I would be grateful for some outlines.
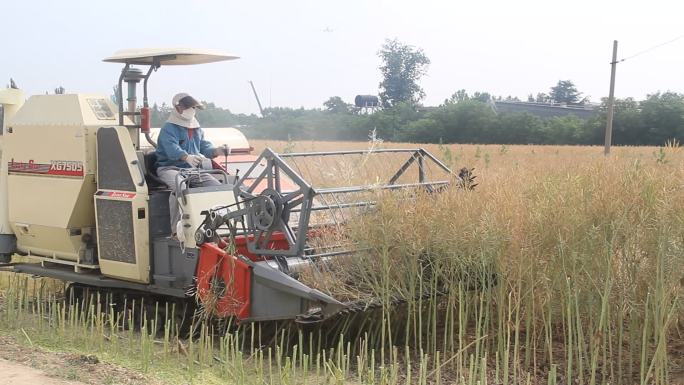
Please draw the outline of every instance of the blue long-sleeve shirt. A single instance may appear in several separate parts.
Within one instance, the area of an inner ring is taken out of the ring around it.
[[[156,153],[158,166],[162,167],[169,166],[173,166],[183,168],[189,168],[192,166],[184,161],[179,160],[185,155],[190,154],[196,155],[201,154],[209,158],[213,158],[215,149],[211,143],[204,139],[204,131],[200,128],[190,129],[168,122],[162,126],[158,137]]]

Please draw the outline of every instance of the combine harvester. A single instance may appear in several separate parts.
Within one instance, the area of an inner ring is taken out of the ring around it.
[[[73,288],[86,288],[120,295],[143,296],[148,304],[169,300],[185,304],[197,302],[216,317],[232,317],[242,322],[291,319],[301,322],[318,322],[343,311],[351,306],[297,280],[301,271],[329,265],[341,258],[351,258],[359,252],[344,229],[371,209],[382,192],[401,190],[410,195],[420,190],[435,192],[464,181],[424,149],[380,149],[280,154],[268,148],[258,156],[249,155],[249,144],[239,132],[232,132],[231,155],[213,162],[211,169],[186,171],[177,180],[178,202],[182,210],[183,242],[171,236],[169,221],[169,188],[155,176],[155,151],[141,149],[141,136],[154,146],[150,133],[150,111],[148,103],[148,79],[160,66],[204,64],[238,58],[222,52],[190,49],[164,50],[122,50],[103,61],[125,65],[119,77],[118,107],[107,96],[79,94],[31,96],[24,104],[20,90],[0,90],[3,122],[0,143],[2,154],[0,181],[0,261],[2,269],[66,281]],[[188,181],[204,174],[215,175],[224,183],[219,187],[189,188]],[[138,109],[137,88],[142,81],[142,107]],[[124,85],[127,90],[127,105],[124,109]],[[11,262],[14,254],[25,257]]]

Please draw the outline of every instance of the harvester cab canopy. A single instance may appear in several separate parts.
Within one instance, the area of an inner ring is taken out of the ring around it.
[[[164,65],[186,65],[203,64],[238,59],[239,57],[222,51],[216,50],[185,48],[154,48],[150,49],[128,49],[117,51],[111,56],[102,60],[106,62],[119,63],[131,65],[153,65],[157,67]]]
[[[156,147],[156,145],[150,136],[150,114],[148,98],[148,81],[151,74],[163,65],[187,65],[204,64],[238,59],[239,57],[220,50],[185,48],[147,48],[143,49],[128,49],[117,51],[111,56],[103,59],[104,62],[119,63],[124,64],[118,83],[117,98],[119,113],[119,125],[128,127],[130,129],[140,129],[150,144]],[[137,109],[137,84],[143,80],[143,105],[139,112]],[[127,95],[128,109],[124,112],[123,91],[123,82],[127,83]],[[130,117],[134,125],[124,125],[124,116]],[[135,65],[140,66],[149,66],[144,74],[141,69],[132,67]]]

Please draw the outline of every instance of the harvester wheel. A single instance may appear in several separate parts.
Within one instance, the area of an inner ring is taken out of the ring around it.
[[[0,264],[10,263],[12,258],[12,254],[0,254]]]

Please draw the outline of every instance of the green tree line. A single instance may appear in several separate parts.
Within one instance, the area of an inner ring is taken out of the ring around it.
[[[206,109],[198,112],[198,119],[204,127],[238,127],[250,138],[306,140],[365,140],[374,129],[378,137],[388,141],[402,141],[426,143],[535,144],[599,144],[603,141],[606,122],[606,100],[602,101],[597,116],[586,120],[573,116],[543,118],[527,113],[496,113],[482,91],[469,96],[460,91],[455,96],[436,107],[424,107],[402,102],[371,114],[360,114],[338,97],[331,97],[321,109],[270,108],[266,110],[263,118],[254,115],[236,114],[210,103],[205,103]],[[684,141],[684,94],[669,92],[657,92],[640,101],[629,98],[616,100],[613,127],[613,143],[617,145],[661,145],[670,140]],[[161,126],[168,116],[169,106],[153,106],[152,118],[154,126]]]

